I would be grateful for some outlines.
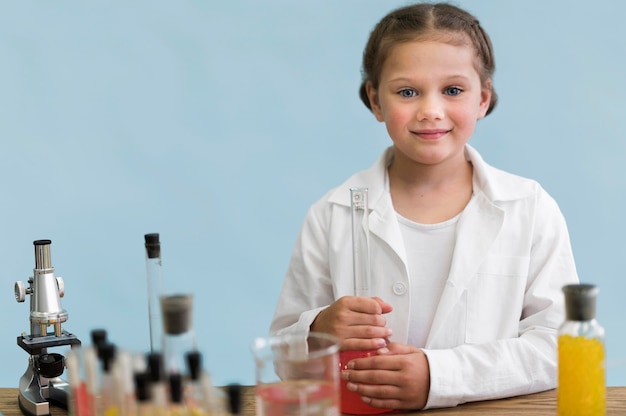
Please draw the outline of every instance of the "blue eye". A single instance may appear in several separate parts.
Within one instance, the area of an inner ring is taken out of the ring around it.
[[[414,90],[410,89],[403,89],[399,91],[399,95],[404,98],[410,98],[416,96],[416,92]]]
[[[451,96],[456,96],[462,93],[464,91],[460,88],[456,87],[449,87],[444,90],[444,92],[445,94]]]

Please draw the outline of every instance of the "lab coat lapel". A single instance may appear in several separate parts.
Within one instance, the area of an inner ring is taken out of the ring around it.
[[[499,208],[491,203],[482,193],[478,193],[470,202],[459,219],[456,241],[448,279],[440,300],[426,345],[428,347],[437,347],[437,345],[453,345],[461,343],[465,335],[466,305],[461,304],[466,302],[466,289],[475,275],[488,250],[500,231],[504,218],[504,212]],[[451,337],[455,339],[447,339]]]
[[[405,265],[407,264],[406,257],[402,235],[397,221],[395,211],[392,203],[389,197],[383,194],[376,202],[372,211],[369,217],[370,232],[388,244],[399,257]]]

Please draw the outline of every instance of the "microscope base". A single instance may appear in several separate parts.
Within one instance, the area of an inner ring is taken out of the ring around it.
[[[20,380],[18,403],[21,410],[25,415],[34,416],[50,416],[50,402],[62,408],[68,409],[68,395],[69,387],[68,383],[58,377],[51,379],[41,378],[33,373],[30,366]],[[48,383],[42,386],[42,381]]]

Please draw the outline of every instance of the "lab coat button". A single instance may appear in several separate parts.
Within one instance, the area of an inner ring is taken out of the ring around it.
[[[395,282],[393,285],[392,289],[395,295],[404,295],[407,291],[406,285],[402,282]]]

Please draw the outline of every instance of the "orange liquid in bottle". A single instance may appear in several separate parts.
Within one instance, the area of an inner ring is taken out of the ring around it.
[[[378,414],[390,412],[392,409],[374,407],[362,401],[361,397],[358,393],[352,392],[347,390],[347,381],[342,379],[340,385],[341,412],[346,414],[361,415]],[[367,350],[363,351],[351,350],[340,351],[339,356],[339,360],[340,370],[346,370],[348,362],[354,359],[372,356],[376,355],[376,350]]]

